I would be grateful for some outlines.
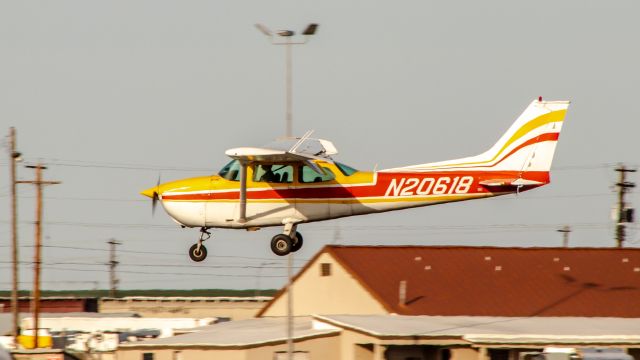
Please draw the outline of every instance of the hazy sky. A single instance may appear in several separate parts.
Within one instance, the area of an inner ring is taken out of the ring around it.
[[[272,254],[268,243],[279,227],[253,232],[215,229],[213,239],[206,242],[210,258],[198,265],[188,260],[187,249],[198,237],[197,229],[180,229],[161,211],[151,218],[151,203],[137,193],[153,185],[160,173],[163,181],[213,173],[228,161],[223,152],[230,147],[265,144],[284,133],[284,48],[272,46],[254,26],[258,21],[276,29],[303,29],[310,21],[321,24],[318,33],[308,44],[294,49],[294,131],[297,135],[314,128],[316,136],[332,140],[341,153],[335,159],[364,170],[445,160],[480,153],[495,142],[533,98],[572,101],[559,143],[550,186],[519,195],[301,225],[306,245],[296,256],[298,266],[328,243],[505,246],[560,246],[561,234],[554,231],[564,225],[572,225],[571,246],[613,246],[614,163],[638,166],[640,51],[638,44],[640,1],[290,1],[4,1],[0,1],[0,131],[6,134],[10,125],[18,129],[18,147],[29,164],[41,160],[50,166],[44,177],[64,183],[46,188],[43,287],[49,289],[108,287],[108,238],[123,242],[119,249],[121,288],[230,288],[279,287],[285,282],[284,260]],[[32,286],[34,186],[20,185],[19,210],[23,289]],[[0,164],[0,289],[10,289],[8,166],[5,155]],[[629,228],[628,246],[640,246],[640,232],[637,223]],[[32,179],[33,171],[20,167],[19,178]],[[630,203],[640,204],[637,191],[627,196]]]

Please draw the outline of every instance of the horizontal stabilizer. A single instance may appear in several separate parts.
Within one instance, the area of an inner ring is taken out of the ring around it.
[[[484,180],[480,182],[480,185],[491,187],[517,186],[538,185],[542,185],[545,183],[537,181],[518,178],[513,178],[511,179],[496,179]]]

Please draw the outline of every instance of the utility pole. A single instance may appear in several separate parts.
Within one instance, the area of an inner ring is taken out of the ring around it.
[[[18,247],[17,224],[17,203],[16,180],[16,163],[21,160],[21,154],[16,151],[16,130],[11,126],[9,136],[9,152],[10,174],[11,200],[11,225],[12,247],[12,296],[11,300],[13,328],[12,334],[15,342],[19,333],[19,299],[18,274],[19,268]]]
[[[43,201],[42,191],[43,185],[53,185],[62,183],[57,181],[46,181],[42,180],[42,170],[47,168],[39,163],[34,166],[27,166],[25,167],[35,169],[36,175],[36,179],[32,181],[16,181],[16,183],[31,184],[36,185],[37,195],[36,217],[35,226],[35,242],[34,265],[34,288],[32,297],[32,301],[34,336],[34,348],[38,348],[39,311],[40,293],[40,275],[41,253],[41,239],[42,217],[42,199]]]
[[[626,180],[626,174],[637,171],[634,169],[628,169],[621,163],[615,170],[615,171],[619,172],[619,178],[616,184],[618,188],[617,215],[617,220],[615,234],[618,247],[623,247],[626,235],[625,223],[632,222],[633,220],[633,208],[626,208],[625,195],[628,191],[630,189],[635,187],[635,183]]]
[[[571,231],[571,230],[570,226],[566,225],[562,228],[555,231],[559,232],[563,234],[563,247],[566,248],[568,247],[569,243],[569,235]]]
[[[109,297],[116,297],[117,288],[119,281],[116,276],[116,266],[120,263],[116,259],[116,245],[121,245],[122,243],[115,240],[115,239],[111,239],[106,243],[110,244],[110,260],[108,264],[110,268],[110,288]]]

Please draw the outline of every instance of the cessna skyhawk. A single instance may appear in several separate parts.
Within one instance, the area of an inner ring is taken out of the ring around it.
[[[210,237],[209,228],[226,228],[256,230],[262,227],[282,226],[284,231],[271,239],[271,249],[277,255],[283,256],[301,249],[304,237],[296,230],[300,224],[317,221],[496,196],[525,191],[550,183],[550,169],[559,134],[569,105],[569,101],[544,101],[540,98],[532,102],[495,145],[480,155],[453,160],[374,171],[360,171],[334,160],[332,156],[339,153],[330,141],[310,138],[310,132],[299,138],[282,139],[263,147],[242,147],[225,151],[232,160],[216,174],[163,183],[146,190],[141,193],[153,199],[154,208],[158,200],[170,217],[183,227],[200,228],[200,239],[188,250],[192,261],[203,261],[208,253],[202,242]]]

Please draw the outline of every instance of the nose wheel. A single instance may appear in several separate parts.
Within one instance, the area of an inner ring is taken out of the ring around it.
[[[201,243],[211,237],[211,235],[207,228],[204,227],[200,229],[201,234],[200,238],[197,243],[191,246],[189,250],[189,256],[192,260],[196,262],[200,262],[204,260],[207,256],[207,251],[206,247]]]
[[[207,254],[207,250],[205,246],[201,244],[195,244],[190,247],[189,252],[189,256],[192,260],[196,262],[200,262],[204,260],[206,258]]]

